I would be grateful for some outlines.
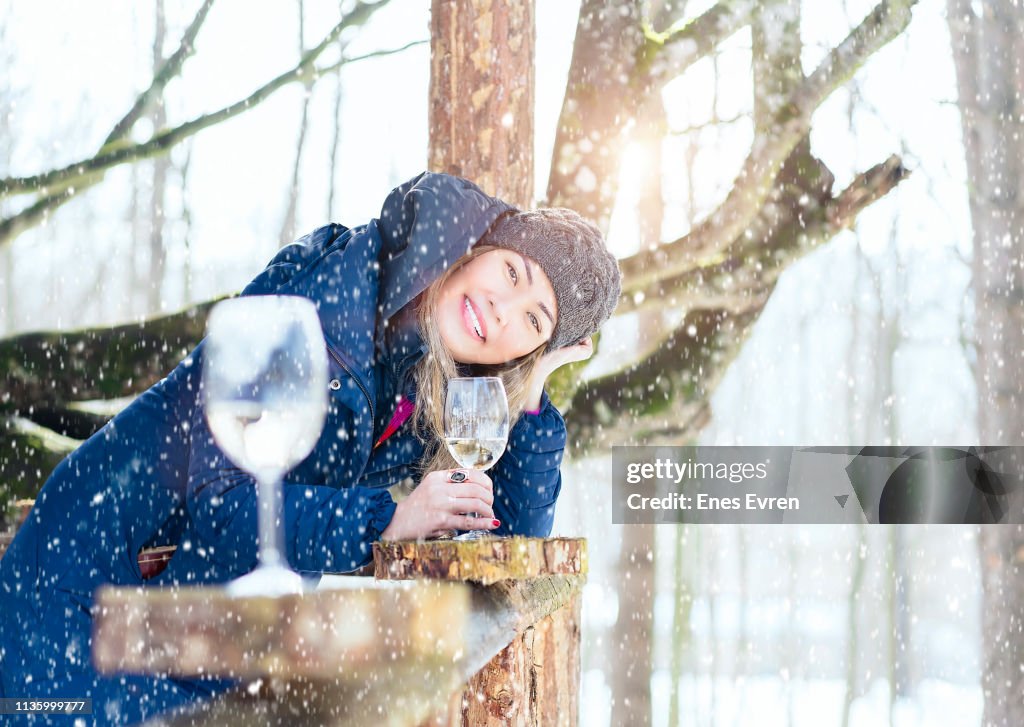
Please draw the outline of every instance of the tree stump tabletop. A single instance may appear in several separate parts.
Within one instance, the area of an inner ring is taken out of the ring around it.
[[[373,544],[375,577],[382,580],[402,580],[422,578],[450,581],[471,581],[487,585],[509,580],[525,580],[555,576],[585,576],[587,569],[586,539],[576,538],[536,538],[520,537],[500,538],[487,537],[477,540],[383,541]]]

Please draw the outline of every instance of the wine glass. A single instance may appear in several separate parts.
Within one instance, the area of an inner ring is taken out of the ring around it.
[[[505,450],[509,431],[509,417],[507,396],[501,379],[497,377],[459,377],[448,380],[444,416],[445,439],[447,447],[460,466],[485,471],[494,465]],[[471,530],[455,538],[461,540],[476,539],[491,534],[485,530]]]
[[[203,394],[207,421],[217,445],[236,466],[252,475],[257,482],[259,562],[256,570],[228,584],[231,595],[280,595],[302,592],[302,578],[289,568],[281,549],[283,527],[280,518],[282,500],[281,481],[286,473],[310,453],[320,436],[327,410],[327,364],[325,344],[315,305],[308,299],[290,296],[247,296],[221,302],[211,310],[203,354]]]

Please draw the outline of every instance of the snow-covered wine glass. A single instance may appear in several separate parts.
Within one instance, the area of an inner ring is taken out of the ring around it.
[[[285,296],[247,296],[221,302],[214,307],[209,318],[203,354],[203,396],[208,424],[218,446],[235,465],[252,475],[257,483],[259,563],[256,569],[227,585],[233,595],[277,595],[302,592],[302,578],[290,569],[282,551],[281,482],[285,474],[311,452],[321,433],[327,409],[327,364],[325,343],[314,303],[305,298]]]
[[[506,448],[509,430],[509,416],[507,395],[501,379],[497,377],[461,377],[449,379],[447,389],[444,416],[445,439],[448,449],[460,466],[485,471],[494,465]],[[475,539],[491,534],[485,530],[471,530],[456,539]]]

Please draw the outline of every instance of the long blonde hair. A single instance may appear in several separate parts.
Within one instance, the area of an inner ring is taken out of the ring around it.
[[[443,417],[445,396],[449,379],[466,374],[459,372],[457,364],[445,346],[435,323],[437,302],[443,285],[453,273],[473,259],[487,252],[502,248],[479,243],[468,253],[455,262],[420,295],[415,303],[420,331],[428,349],[412,370],[417,383],[415,414],[412,422],[414,434],[426,445],[424,454],[417,466],[418,474],[416,481],[429,472],[460,467],[444,445],[444,430]],[[496,376],[502,379],[508,397],[510,426],[516,422],[524,410],[531,376],[546,347],[546,342],[534,350],[512,361],[501,364],[468,364],[469,376]]]

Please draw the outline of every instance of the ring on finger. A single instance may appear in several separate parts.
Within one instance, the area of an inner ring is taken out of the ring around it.
[[[455,470],[449,473],[449,481],[458,483],[463,482],[467,479],[467,475],[463,471],[459,470]]]

